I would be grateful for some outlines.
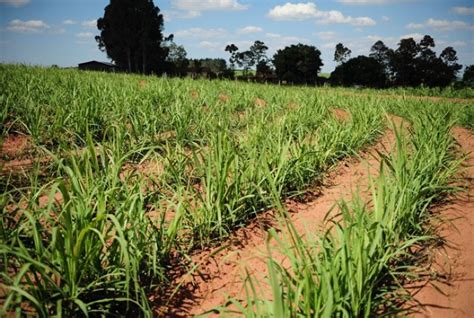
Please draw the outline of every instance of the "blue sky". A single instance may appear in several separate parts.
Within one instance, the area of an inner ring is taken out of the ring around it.
[[[413,37],[417,39],[428,33],[434,38],[438,53],[446,46],[452,46],[457,50],[460,63],[464,65],[474,64],[474,0],[324,0],[302,1],[240,0],[154,0],[165,16],[165,34],[174,33],[176,43],[183,45],[191,58],[212,57],[229,58],[223,48],[229,43],[234,43],[244,51],[256,40],[263,40],[270,48],[270,57],[276,50],[291,44],[301,43],[313,45],[321,50],[324,64],[323,71],[328,73],[334,69],[333,55],[335,45],[340,41],[352,50],[352,56],[368,53],[371,45],[379,39],[394,49],[401,37]],[[76,66],[80,62],[95,60],[107,61],[107,56],[98,50],[94,37],[98,32],[95,25],[97,18],[101,17],[108,0],[0,0],[0,61],[44,65]]]

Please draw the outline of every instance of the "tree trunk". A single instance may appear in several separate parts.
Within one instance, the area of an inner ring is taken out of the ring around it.
[[[131,56],[130,47],[127,47],[127,51],[128,67],[128,73],[131,73],[131,66],[132,68],[131,60]]]
[[[140,70],[140,64],[138,58],[139,60],[139,52],[136,52],[135,56],[134,57],[134,71],[138,73]]]
[[[145,41],[143,41],[142,46],[142,70],[143,74],[146,74],[146,46]]]

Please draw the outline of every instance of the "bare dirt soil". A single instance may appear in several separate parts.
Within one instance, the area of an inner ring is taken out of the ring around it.
[[[412,316],[417,317],[437,317],[441,318],[448,317],[455,318],[474,317],[474,134],[469,130],[462,128],[454,128],[453,134],[459,144],[468,157],[461,175],[466,187],[466,191],[459,193],[451,199],[449,204],[437,208],[435,212],[440,215],[444,221],[451,220],[451,222],[444,222],[439,232],[445,243],[439,248],[434,250],[431,270],[433,274],[430,280],[424,283],[422,287],[416,291],[415,298],[419,303],[417,312]]]
[[[17,170],[24,170],[31,167],[34,163],[33,159],[29,158],[33,147],[33,144],[30,136],[21,134],[10,134],[5,137],[2,143],[0,149],[0,176],[8,175],[11,172]]]
[[[193,256],[192,260],[199,267],[192,273],[179,277],[174,284],[182,284],[184,290],[165,308],[157,308],[156,312],[166,316],[179,317],[187,317],[208,312],[217,307],[226,305],[228,298],[245,299],[245,292],[244,288],[246,273],[253,275],[257,282],[263,285],[267,271],[266,263],[268,256],[266,241],[268,228],[275,228],[278,232],[285,227],[280,225],[274,211],[269,211],[260,215],[252,224],[235,232],[227,242],[220,246],[211,250],[205,251]],[[349,200],[353,193],[358,193],[364,198],[368,197],[367,189],[369,184],[369,176],[376,177],[378,173],[379,159],[377,152],[386,153],[390,152],[395,140],[394,134],[391,130],[387,130],[377,143],[361,154],[360,158],[350,158],[343,161],[325,178],[326,184],[315,192],[310,200],[304,203],[288,200],[285,204],[296,230],[300,233],[314,232],[322,228],[324,219],[329,211],[342,199]],[[398,127],[402,120],[393,116],[392,120]],[[348,116],[341,114],[343,110],[339,110],[339,116],[344,117]],[[333,209],[332,213],[336,214],[337,209]],[[279,255],[272,255],[278,259]],[[217,314],[210,312],[211,316]]]
[[[261,107],[265,107],[267,104],[268,103],[264,100],[256,97],[254,100],[255,105]]]
[[[332,108],[332,113],[334,117],[340,121],[344,121],[343,122],[350,120],[351,116],[348,112],[342,109],[338,108],[334,108],[333,110]]]
[[[18,158],[24,155],[28,151],[31,146],[31,137],[26,135],[18,134],[8,134],[4,140],[0,148],[0,158],[4,160],[8,160],[11,158]]]

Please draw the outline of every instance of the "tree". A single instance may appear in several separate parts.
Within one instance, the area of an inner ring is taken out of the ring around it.
[[[313,46],[300,44],[296,45],[292,45],[279,50],[277,52],[273,57],[273,63],[275,67],[276,73],[279,79],[294,83],[302,83],[311,84],[315,83],[317,76],[323,65],[321,58],[321,52]]]
[[[260,77],[266,77],[271,74],[273,73],[273,71],[269,64],[269,62],[267,61],[261,60],[256,66],[256,75]]]
[[[370,87],[379,87],[377,88],[385,87],[387,82],[387,77],[384,66],[373,57],[359,56],[348,61],[336,67],[336,68],[331,74],[330,80],[332,84],[347,86],[360,85]]]
[[[226,46],[225,51],[230,53],[231,55],[229,59],[229,61],[231,68],[235,68],[236,59],[236,55],[239,49],[238,48],[235,44],[230,44]]]
[[[454,76],[462,69],[461,65],[457,63],[458,58],[457,56],[457,52],[451,47],[447,47],[441,52],[440,56],[441,60],[452,70]]]
[[[219,76],[227,71],[227,67],[226,62],[224,59],[220,58],[208,58],[204,59],[201,59],[201,62],[202,66],[207,68],[212,72]]]
[[[419,57],[423,60],[428,61],[432,61],[435,57],[436,59],[436,53],[432,50],[430,49],[435,47],[435,43],[434,39],[430,36],[429,35],[425,35],[418,45],[419,55]]]
[[[385,45],[384,42],[379,40],[379,41],[375,42],[371,48],[369,56],[370,57],[374,58],[376,60],[381,64],[385,66],[388,66],[390,62],[391,56],[393,54],[393,50],[392,50]]]
[[[470,66],[466,66],[463,76],[463,84],[466,86],[470,87],[474,87],[474,65],[468,65]]]
[[[163,37],[163,16],[160,12],[159,8],[155,6],[152,0],[111,0],[109,5],[105,6],[104,16],[98,19],[97,26],[101,34],[95,38],[101,50],[106,52],[108,56],[116,63],[118,67],[133,72],[149,73],[151,72],[162,73],[168,51],[162,44],[168,40]]]
[[[255,65],[255,59],[252,51],[248,50],[247,51],[241,52],[236,53],[235,58],[236,63],[241,67],[243,68],[243,75],[245,76],[247,75],[249,70]]]
[[[272,72],[271,68],[269,65],[269,60],[267,56],[266,55],[268,48],[263,41],[256,40],[252,46],[250,46],[249,50],[252,54],[252,57],[254,60],[253,64],[256,65],[256,75],[259,76],[266,76]]]
[[[452,47],[446,47],[441,53],[438,59],[436,64],[438,67],[434,68],[434,73],[431,78],[431,80],[435,80],[431,86],[446,86],[453,82],[456,78],[458,72],[462,69],[462,65],[458,64],[457,61],[458,60],[457,53]]]
[[[435,47],[435,40],[430,36],[426,34],[418,44],[418,55],[416,58],[416,73],[414,76],[418,77],[421,84],[431,87],[443,87],[448,85],[455,80],[458,71],[463,67],[457,63],[458,58],[457,57],[456,52],[452,47],[448,47],[443,50],[439,57],[436,57],[436,53],[431,49]]]
[[[168,45],[168,55],[166,60],[169,64],[168,70],[174,75],[180,76],[184,76],[186,74],[189,63],[189,61],[187,58],[187,53],[184,47],[173,42]]]
[[[434,74],[433,73],[437,68],[438,61],[436,61],[436,54],[431,48],[435,48],[435,42],[433,38],[429,35],[425,35],[418,44],[418,54],[415,62],[416,74],[413,74],[414,77],[419,78],[417,84],[432,86],[431,84]]]
[[[457,57],[456,52],[452,47],[448,47],[443,50],[438,58],[435,52],[431,49],[435,47],[435,41],[431,36],[425,35],[418,44],[411,38],[401,40],[399,44],[399,48],[394,52],[390,61],[391,69],[394,75],[394,84],[404,86],[416,86],[423,85],[431,87],[443,87],[449,85],[455,78],[462,66],[457,63]]]
[[[189,66],[188,71],[192,73],[193,77],[206,72],[206,76],[210,78],[217,78],[215,77],[224,78],[233,78],[233,71],[227,68],[227,65],[225,60],[221,58],[207,58],[205,59],[191,59],[189,62]]]
[[[401,86],[417,86],[421,84],[420,77],[418,76],[417,69],[416,65],[417,65],[416,57],[419,51],[419,47],[413,38],[401,39],[398,49],[394,53],[390,62],[392,71],[393,71],[395,84]]]
[[[193,79],[194,78],[200,74],[202,73],[203,68],[201,60],[197,59],[191,59],[189,62],[188,72],[189,70],[192,74]]]
[[[334,59],[335,62],[341,63],[345,62],[350,56],[351,52],[351,50],[343,45],[342,43],[338,43],[335,48]]]
[[[262,71],[271,68],[267,65],[268,61],[268,57],[266,56],[266,52],[268,48],[263,41],[256,40],[253,45],[250,46],[249,50],[238,52],[238,47],[234,44],[230,44],[226,46],[225,51],[230,53],[232,55],[229,59],[232,68],[235,68],[235,64],[244,69],[243,70],[243,75],[246,76],[249,70],[253,68],[257,64],[257,74],[259,69]]]
[[[268,60],[266,53],[268,49],[264,42],[257,40],[256,40],[252,46],[250,46],[249,50],[251,53],[254,60],[254,64],[256,65],[260,64],[260,63]]]
[[[388,81],[392,79],[391,63],[394,53],[394,51],[386,46],[383,41],[379,40],[373,44],[370,50],[370,52],[369,57],[374,58],[378,63],[382,65]]]

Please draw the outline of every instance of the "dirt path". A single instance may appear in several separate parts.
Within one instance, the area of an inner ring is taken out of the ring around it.
[[[432,283],[442,290],[445,296],[430,284],[426,285],[416,294],[416,300],[422,304],[419,313],[414,314],[414,317],[437,317],[441,318],[448,317],[453,318],[474,317],[474,134],[467,129],[455,128],[453,134],[460,146],[468,155],[463,175],[468,187],[467,191],[456,196],[450,204],[442,207],[438,210],[444,220],[454,219],[452,224],[447,223],[441,229],[440,234],[446,240],[443,247],[435,250],[432,270],[438,273]]]
[[[278,230],[279,226],[272,212],[268,212],[259,216],[255,222],[249,226],[238,230],[225,245],[223,250],[213,255],[214,251],[206,251],[194,256],[193,261],[199,265],[199,271],[179,279],[176,283],[183,283],[185,291],[181,294],[180,299],[165,311],[167,316],[180,317],[187,317],[203,313],[225,304],[230,297],[245,299],[244,280],[247,270],[260,282],[267,273],[267,255],[265,242],[268,228],[273,227]],[[322,226],[324,218],[329,210],[341,199],[349,200],[354,192],[361,193],[363,197],[369,183],[369,174],[375,177],[378,173],[379,161],[376,152],[388,153],[396,141],[392,131],[388,130],[377,143],[361,154],[361,159],[350,158],[340,163],[329,175],[326,180],[332,184],[327,185],[310,202],[302,203],[291,201],[286,202],[286,206],[290,213],[295,227],[299,233],[305,233],[310,228],[312,232]],[[399,125],[400,119],[396,117],[392,119]],[[163,314],[162,308],[157,313]]]

